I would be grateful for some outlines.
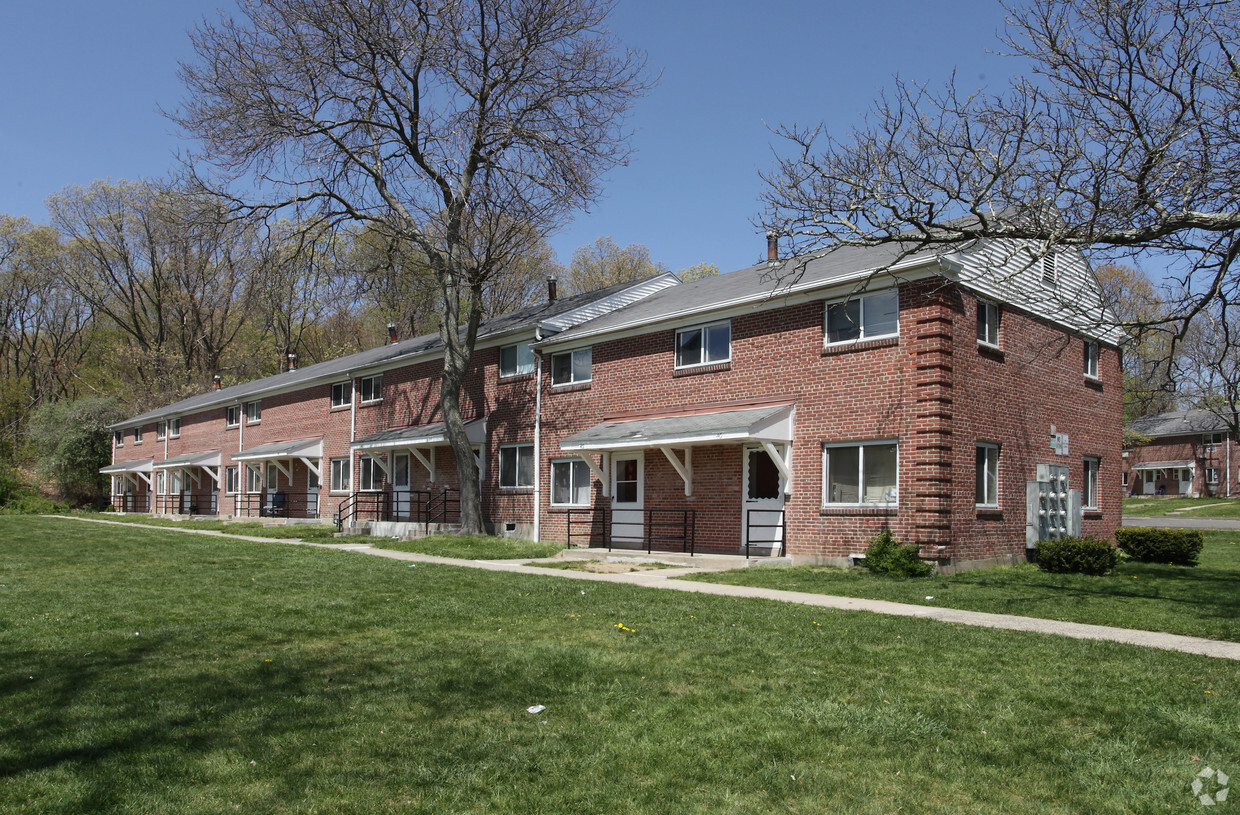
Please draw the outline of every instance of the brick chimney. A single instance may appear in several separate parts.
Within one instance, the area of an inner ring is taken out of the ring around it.
[[[389,344],[394,344],[398,342],[397,326],[390,322],[387,326]]]
[[[288,371],[296,371],[296,363],[297,355],[294,353],[290,352],[287,354],[288,366]]]
[[[767,263],[779,262],[778,236],[775,231],[769,231],[766,233],[767,241]]]
[[[557,299],[557,279],[553,277],[547,277],[548,298],[548,302],[555,302]]]
[[[222,377],[216,373],[213,377],[214,386],[216,390],[220,390],[222,387]]]

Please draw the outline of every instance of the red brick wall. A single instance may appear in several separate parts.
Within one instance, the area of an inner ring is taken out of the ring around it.
[[[1120,481],[1119,490],[1141,495],[1146,478],[1153,477],[1149,470],[1138,475],[1130,470],[1135,465],[1160,462],[1192,461],[1196,463],[1190,492],[1200,496],[1240,496],[1240,484],[1237,479],[1240,466],[1240,447],[1227,435],[1227,443],[1215,445],[1210,450],[1203,442],[1201,432],[1184,435],[1154,438],[1129,450],[1123,461],[1123,471],[1130,473],[1129,487],[1125,490]],[[1164,478],[1155,482],[1155,489],[1161,487],[1166,495],[1179,494],[1180,481],[1176,476]],[[1208,467],[1218,468],[1220,477],[1217,485],[1207,485],[1205,472]]]

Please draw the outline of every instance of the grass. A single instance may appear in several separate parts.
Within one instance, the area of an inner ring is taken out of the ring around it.
[[[158,527],[217,531],[231,534],[278,539],[298,539],[316,542],[326,542],[334,539],[336,531],[333,525],[318,523],[264,526],[260,521],[231,521],[198,519],[182,520],[134,514],[122,515],[111,513],[82,512],[77,514],[84,518],[104,520],[120,523]]]
[[[1207,531],[1200,565],[1192,568],[1125,561],[1111,575],[1100,577],[1043,573],[1030,564],[903,580],[873,575],[865,570],[828,567],[752,568],[727,572],[690,575],[686,579],[901,602],[1158,631],[1240,642],[1240,533]]]
[[[1116,644],[572,580],[399,562],[347,553],[53,519],[0,517],[0,811],[7,813],[768,813],[1152,812],[1194,810],[1190,784],[1205,765],[1235,774],[1240,756],[1240,668],[1233,662]]]
[[[1223,518],[1240,518],[1240,499],[1216,498],[1149,498],[1145,499],[1124,497],[1122,511],[1124,515],[1140,517],[1162,517],[1181,510],[1190,510],[1179,517],[1194,518],[1214,517]]]
[[[514,538],[506,538],[478,535],[445,534],[428,536],[420,539],[405,541],[384,540],[380,538],[373,539],[375,547],[394,551],[411,552],[455,558],[475,560],[526,559],[553,557],[565,547],[557,542],[537,542]]]

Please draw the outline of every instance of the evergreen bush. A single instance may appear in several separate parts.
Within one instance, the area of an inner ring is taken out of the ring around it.
[[[1130,557],[1141,562],[1160,563],[1188,566],[1196,566],[1204,544],[1203,534],[1197,530],[1127,527],[1116,530],[1115,536],[1118,547]]]
[[[873,573],[901,577],[920,577],[930,575],[934,569],[934,565],[918,558],[918,547],[912,544],[902,545],[896,541],[889,530],[882,530],[867,547],[862,565]]]
[[[1054,573],[1078,573],[1090,575],[1104,575],[1116,566],[1119,556],[1118,550],[1110,542],[1090,537],[1062,537],[1038,542],[1036,550],[1036,563],[1041,570]]]

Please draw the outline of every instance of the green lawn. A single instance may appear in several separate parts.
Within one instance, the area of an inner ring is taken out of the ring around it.
[[[293,538],[317,542],[331,541],[336,535],[335,525],[321,523],[312,523],[265,526],[260,521],[232,521],[197,519],[189,520],[175,520],[168,518],[136,514],[119,515],[115,513],[81,512],[80,516],[84,518],[106,520],[112,522],[171,528],[218,531],[232,534],[280,539]]]
[[[1176,513],[1181,517],[1190,518],[1217,517],[1230,518],[1240,518],[1240,499],[1214,498],[1151,498],[1147,499],[1124,497],[1122,511],[1125,516],[1152,517],[1161,517]],[[1180,515],[1180,510],[1190,510]]]
[[[0,813],[956,813],[1197,812],[1189,785],[1205,765],[1240,773],[1240,666],[1233,662],[1116,644],[591,582],[392,561],[342,552],[33,517],[1,517],[0,533]]]
[[[865,570],[828,567],[756,567],[728,572],[691,575],[684,579],[893,601],[1159,631],[1240,642],[1240,532],[1204,532],[1206,545],[1197,568],[1123,562],[1112,575],[1101,577],[1044,573],[1031,564],[972,571],[958,574],[909,579],[876,576]]]
[[[376,548],[473,560],[526,559],[553,557],[564,548],[562,544],[551,542],[537,542],[521,539],[474,535],[444,534],[408,541],[385,540],[381,538],[369,539]]]

